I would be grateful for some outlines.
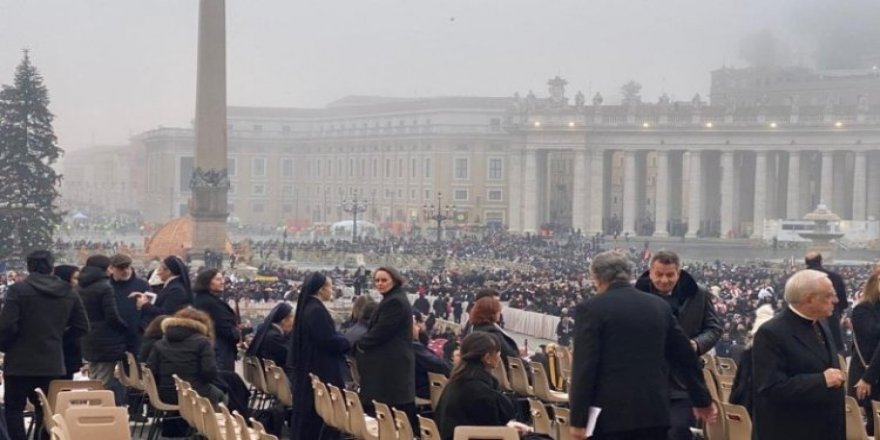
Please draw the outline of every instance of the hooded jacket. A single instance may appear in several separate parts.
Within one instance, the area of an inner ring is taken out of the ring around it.
[[[147,361],[148,365],[157,381],[157,386],[162,400],[166,402],[176,402],[176,393],[175,384],[172,376],[176,374],[182,379],[191,383],[193,387],[200,395],[208,397],[214,394],[210,383],[217,378],[218,370],[210,330],[202,323],[192,319],[176,317],[169,317],[162,322],[161,327],[164,334],[163,338],[155,343]]]
[[[85,266],[80,273],[79,285],[76,289],[80,296],[91,326],[89,333],[82,340],[83,357],[87,360],[93,362],[111,362],[124,359],[125,355],[127,336],[130,330],[119,314],[116,296],[105,271],[99,268],[91,266]]]
[[[7,294],[3,309],[0,313],[0,350],[6,353],[4,370],[6,375],[47,376],[60,376],[66,374],[62,346],[62,339],[66,331],[71,338],[78,338],[89,331],[89,323],[81,301],[72,291],[70,285],[54,275],[33,273],[26,279],[11,286]]]
[[[721,336],[722,330],[722,325],[708,292],[704,287],[700,286],[688,272],[681,270],[680,277],[671,294],[678,299],[679,306],[677,310],[673,307],[673,312],[685,335],[697,344],[697,356],[701,356],[711,350],[717,343]],[[651,282],[648,270],[636,280],[635,287],[640,290],[660,296]],[[687,394],[681,381],[671,377],[670,389],[672,398],[686,398]]]

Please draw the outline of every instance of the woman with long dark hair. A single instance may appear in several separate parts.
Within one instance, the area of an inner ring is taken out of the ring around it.
[[[370,320],[367,331],[357,342],[355,356],[358,369],[361,379],[360,397],[366,412],[373,411],[372,400],[387,404],[407,413],[415,430],[418,424],[415,415],[415,360],[412,345],[412,329],[413,317],[411,305],[403,289],[405,280],[395,269],[388,267],[380,267],[373,272],[374,287],[383,296]]]
[[[853,354],[849,372],[848,382],[852,387],[848,392],[858,399],[868,414],[872,414],[871,400],[880,400],[880,344],[880,270],[875,270],[864,285],[859,302],[853,309],[851,318],[853,335]],[[875,428],[872,417],[867,417],[867,430],[869,436],[873,435]]]
[[[214,268],[209,268],[200,272],[196,277],[193,289],[195,295],[194,306],[198,309],[204,311],[211,317],[214,324],[214,330],[216,337],[215,346],[218,368],[222,371],[234,371],[237,350],[237,346],[241,339],[238,317],[233,309],[224,301],[220,297],[225,288],[225,279],[222,272]]]
[[[314,396],[309,375],[314,374],[324,382],[343,388],[345,384],[343,374],[345,363],[344,355],[351,348],[348,340],[336,330],[335,324],[323,302],[331,300],[333,296],[333,284],[330,278],[318,272],[309,275],[301,287],[295,314],[291,346],[287,361],[288,367],[293,373],[294,404],[291,425],[291,440],[309,440],[339,438],[339,432],[324,424],[314,407]]]
[[[129,296],[135,299],[137,308],[142,311],[142,320],[144,327],[159,315],[172,315],[179,310],[193,303],[193,298],[189,270],[185,262],[179,257],[172,255],[165,258],[155,272],[156,276],[162,281],[163,285],[152,304],[147,295],[141,292],[134,292]]]
[[[65,374],[64,379],[72,380],[75,373],[79,372],[83,365],[83,360],[81,344],[81,337],[71,337],[66,331],[63,337],[63,349],[65,364]],[[77,288],[80,270],[77,266],[71,265],[57,265],[53,270],[54,274],[64,281],[70,284],[72,288]]]
[[[486,332],[474,332],[466,337],[461,344],[461,359],[452,372],[449,380],[438,402],[434,415],[442,440],[452,440],[455,428],[460,425],[481,426],[503,426],[515,418],[516,412],[515,406],[501,391],[498,383],[491,372],[501,362],[499,342],[496,337]]]

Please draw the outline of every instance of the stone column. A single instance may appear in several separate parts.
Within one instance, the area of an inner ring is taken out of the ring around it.
[[[734,229],[734,197],[736,197],[734,189],[734,152],[729,150],[721,152],[721,181],[720,188],[721,206],[720,210],[721,224],[721,237],[726,238],[729,232]]]
[[[574,152],[573,177],[572,225],[574,229],[579,229],[583,232],[587,232],[589,223],[588,212],[588,202],[589,204],[587,189],[588,184],[587,161],[587,154],[586,150],[580,149]]]
[[[867,154],[868,167],[867,172],[866,208],[867,216],[876,219],[880,218],[880,157],[875,151]]]
[[[668,151],[659,149],[656,153],[656,178],[655,185],[656,189],[655,202],[655,230],[653,235],[656,237],[668,237],[669,235],[667,228],[668,221],[669,189],[670,191],[669,178],[669,168]]]
[[[763,226],[766,215],[767,168],[767,151],[758,151],[756,154],[755,178],[754,206],[753,227],[752,238],[763,238]]]
[[[523,189],[522,170],[522,152],[518,150],[514,150],[510,156],[509,165],[508,208],[507,223],[509,230],[519,232],[523,230],[522,220],[523,214],[522,193]]]
[[[823,151],[821,155],[821,174],[820,197],[820,203],[825,204],[830,210],[833,199],[833,164],[834,162],[833,151]]]
[[[787,187],[786,218],[790,220],[802,218],[800,196],[801,191],[800,184],[800,158],[801,156],[799,151],[788,151],[789,157]]]
[[[589,194],[590,198],[589,219],[589,223],[588,230],[591,235],[602,231],[602,225],[604,205],[604,152],[601,150],[595,150],[590,153],[590,187]]]
[[[195,132],[194,170],[190,185],[193,193],[191,213],[194,221],[192,252],[198,254],[207,249],[224,253],[227,238],[226,219],[228,214],[227,199],[229,184],[227,165],[226,69],[225,16],[225,0],[200,0],[199,7]]]
[[[523,207],[522,211],[523,217],[523,231],[533,233],[537,231],[538,200],[537,193],[538,181],[537,156],[538,152],[534,150],[527,150],[525,153],[525,159],[523,185]]]
[[[631,150],[624,151],[624,168],[623,205],[622,234],[629,233],[630,236],[636,236],[634,228],[636,219],[637,190],[636,185],[637,180],[636,175],[636,164],[635,151]]]
[[[697,231],[701,228],[702,212],[702,176],[701,151],[689,151],[689,174],[688,185],[689,195],[688,218],[688,230],[686,234],[687,237],[697,237]]]
[[[863,221],[867,219],[867,193],[867,153],[864,151],[856,151],[854,155],[853,194],[853,211],[852,220]]]

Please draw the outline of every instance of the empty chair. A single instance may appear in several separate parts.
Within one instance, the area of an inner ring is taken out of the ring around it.
[[[326,386],[318,377],[313,374],[310,374],[314,397],[314,404],[316,413],[321,417],[326,425],[333,426],[334,422],[332,402],[329,396],[329,391]]]
[[[508,371],[503,362],[495,365],[492,371],[492,375],[498,380],[501,390],[509,392],[513,391],[508,375]]]
[[[512,357],[508,357],[508,370],[510,382],[510,385],[514,392],[520,395],[528,397],[534,395],[532,388],[529,384],[528,377],[525,368],[524,362],[520,358]]]
[[[719,397],[722,403],[729,403],[729,399],[733,388],[734,376],[719,375],[718,380],[718,385]]]
[[[431,408],[435,409],[443,390],[445,386],[448,381],[447,377],[441,374],[430,372],[428,373],[430,400]]]
[[[65,418],[71,439],[100,439],[131,440],[128,422],[128,413],[126,408],[120,407],[74,406],[67,410]]]
[[[115,406],[115,401],[113,392],[108,390],[75,390],[73,391],[65,391],[58,394],[56,398],[56,404],[54,408],[55,413],[66,417],[66,411],[70,408],[78,406],[98,406],[111,407]]]
[[[441,440],[439,430],[434,420],[429,418],[423,417],[420,415],[416,415],[419,422],[419,428],[421,440]]]
[[[53,418],[54,413],[53,408],[49,403],[47,397],[40,388],[35,388],[35,393],[37,394],[38,398],[42,411],[42,419],[43,425],[45,430],[51,434],[51,430],[55,425]],[[65,435],[67,434],[65,431]]]
[[[62,415],[57,414],[51,416],[52,422],[52,428],[50,431],[50,437],[54,440],[56,435],[64,440],[72,440],[72,438],[68,427],[66,421]]]
[[[552,424],[545,406],[541,401],[533,398],[528,398],[529,406],[529,411],[532,421],[532,425],[536,433],[541,434],[552,435]]]
[[[713,401],[718,409],[718,417],[714,423],[707,423],[704,428],[704,437],[708,440],[727,440],[728,436],[725,413],[723,405],[718,400],[713,397]],[[707,381],[707,388],[712,386]],[[710,395],[711,393],[711,387],[710,389]]]
[[[397,440],[397,430],[389,407],[384,403],[373,401],[375,408],[376,418],[378,422],[379,432],[379,440]]]
[[[398,436],[398,440],[413,440],[414,436],[414,432],[408,417],[406,413],[395,408],[391,408],[394,416],[395,426],[397,430]]]
[[[198,412],[202,419],[202,423],[203,429],[199,432],[209,440],[224,440],[225,420],[222,413],[216,413],[213,408],[212,404],[208,398],[199,396],[196,400]]]
[[[278,437],[268,433],[267,432],[264,427],[261,423],[252,418],[251,417],[250,421],[253,428],[253,432],[257,434],[258,437],[250,439],[253,440],[279,440]]]
[[[514,428],[506,427],[460,426],[455,428],[453,440],[519,440],[519,434]]]
[[[327,387],[332,409],[333,427],[343,432],[348,433],[352,432],[349,421],[349,415],[342,391],[334,385],[328,383]]]
[[[363,409],[360,399],[357,393],[349,390],[344,391],[345,400],[349,415],[349,423],[352,434],[359,439],[374,440],[378,440],[378,421],[371,417],[365,415]]]
[[[53,408],[55,408],[57,394],[63,391],[80,390],[104,390],[103,384],[100,381],[96,380],[76,381],[78,380],[54,380],[50,382],[47,396],[49,404]]]
[[[752,425],[750,417],[745,407],[726,403],[723,404],[728,437],[729,440],[751,440],[752,436]]]
[[[148,368],[142,368],[142,380],[146,393],[149,398],[150,405],[155,411],[156,416],[148,434],[148,438],[153,438],[154,435],[158,436],[160,426],[169,413],[179,411],[179,405],[172,404],[165,402],[160,398],[157,386],[152,371]]]
[[[569,397],[567,393],[555,391],[550,388],[546,373],[542,364],[535,362],[529,362],[529,368],[532,374],[532,381],[533,383],[532,390],[535,396],[545,402],[558,403],[567,403]]]
[[[556,440],[571,440],[571,435],[569,431],[570,425],[570,411],[568,408],[554,407],[554,418],[558,432],[557,435]]]
[[[858,403],[854,397],[850,396],[845,396],[845,409],[846,439],[849,440],[868,440],[868,436],[863,421]]]
[[[721,401],[719,393],[719,389],[718,385],[714,371],[708,367],[704,367],[702,370],[703,376],[708,390],[713,400],[717,401]]]
[[[275,390],[278,401],[282,406],[289,408],[293,406],[293,398],[289,380],[286,374],[282,368],[277,366],[274,366],[269,369],[268,374],[272,376],[276,384]]]
[[[737,370],[737,366],[734,360],[730,358],[724,357],[716,357],[716,370],[719,376],[726,376],[735,377]]]

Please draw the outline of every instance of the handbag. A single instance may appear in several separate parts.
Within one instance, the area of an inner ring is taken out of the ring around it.
[[[860,362],[864,369],[866,370],[869,368],[869,364],[865,360],[862,354],[857,340],[855,328],[852,329],[853,343]]]

